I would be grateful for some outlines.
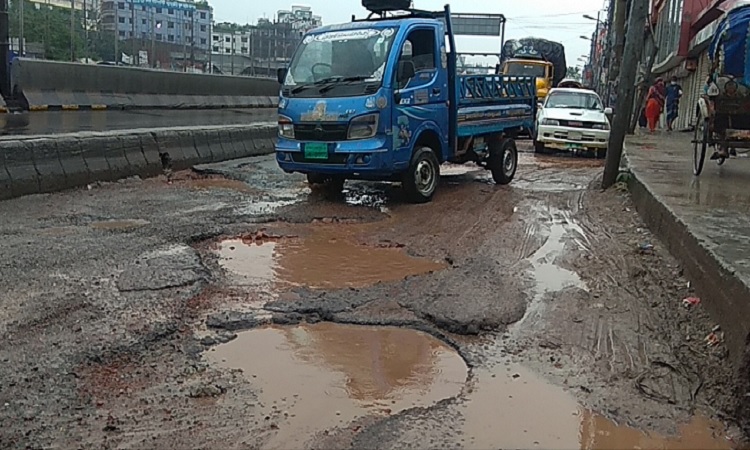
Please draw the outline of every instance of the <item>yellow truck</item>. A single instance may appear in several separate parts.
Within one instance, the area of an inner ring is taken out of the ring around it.
[[[531,37],[518,40],[507,40],[503,46],[499,71],[502,75],[521,76],[536,76],[537,94],[540,101],[544,99],[549,91],[565,78],[567,71],[564,46],[560,43]]]

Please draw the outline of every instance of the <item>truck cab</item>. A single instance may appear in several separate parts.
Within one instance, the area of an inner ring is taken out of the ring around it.
[[[541,101],[545,98],[547,94],[552,87],[554,76],[554,67],[552,63],[543,60],[529,59],[521,59],[515,58],[506,61],[502,67],[501,73],[505,75],[518,76],[527,76],[536,77],[537,95]]]
[[[507,139],[517,130],[533,127],[536,99],[533,78],[515,77],[513,82],[494,75],[459,76],[456,72],[455,42],[451,28],[450,9],[447,5],[444,12],[409,11],[402,16],[373,18],[319,28],[308,33],[295,52],[288,69],[279,69],[280,94],[276,153],[278,165],[285,171],[306,174],[311,184],[330,184],[339,190],[347,179],[401,182],[411,202],[429,202],[439,184],[440,163],[473,161],[490,169],[498,182],[509,183],[515,174],[517,155],[514,141]]]

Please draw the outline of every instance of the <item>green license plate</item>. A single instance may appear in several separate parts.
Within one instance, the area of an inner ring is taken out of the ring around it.
[[[569,143],[565,146],[569,149],[582,149],[584,145],[578,144]]]
[[[304,145],[304,155],[305,159],[327,160],[329,156],[328,149],[328,144],[324,143],[309,143]]]

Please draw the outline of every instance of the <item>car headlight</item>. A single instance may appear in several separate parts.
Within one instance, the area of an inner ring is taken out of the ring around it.
[[[370,138],[376,135],[379,122],[379,113],[370,114],[354,118],[350,123],[348,133],[348,139],[353,140]]]
[[[542,125],[559,126],[560,124],[559,120],[544,118],[546,119],[542,119],[541,123]]]
[[[597,123],[592,126],[593,129],[602,130],[609,130],[610,128],[610,127],[609,123]]]
[[[290,118],[283,116],[278,116],[278,130],[279,136],[290,139],[294,139],[295,137],[294,127],[292,122]]]

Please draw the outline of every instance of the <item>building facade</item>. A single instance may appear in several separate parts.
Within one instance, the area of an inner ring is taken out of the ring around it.
[[[211,28],[213,19],[213,9],[205,2],[165,0],[103,0],[101,4],[102,25],[106,29],[115,30],[119,40],[150,42],[161,44],[170,44],[176,47],[190,47],[193,52],[208,54],[210,47]]]
[[[725,0],[654,0],[651,12],[652,23],[659,48],[653,64],[652,73],[667,80],[676,75],[683,90],[683,96],[680,102],[679,116],[675,124],[676,129],[686,129],[695,125],[697,101],[703,90],[710,67],[708,47],[721,15],[717,8]],[[663,114],[662,121],[666,120]]]
[[[287,64],[305,32],[323,25],[320,16],[314,15],[310,7],[302,6],[294,6],[289,10],[278,10],[275,20],[261,19],[254,25],[240,25],[229,23],[214,24],[211,40],[212,61],[216,71],[229,74],[272,75],[280,65]]]

